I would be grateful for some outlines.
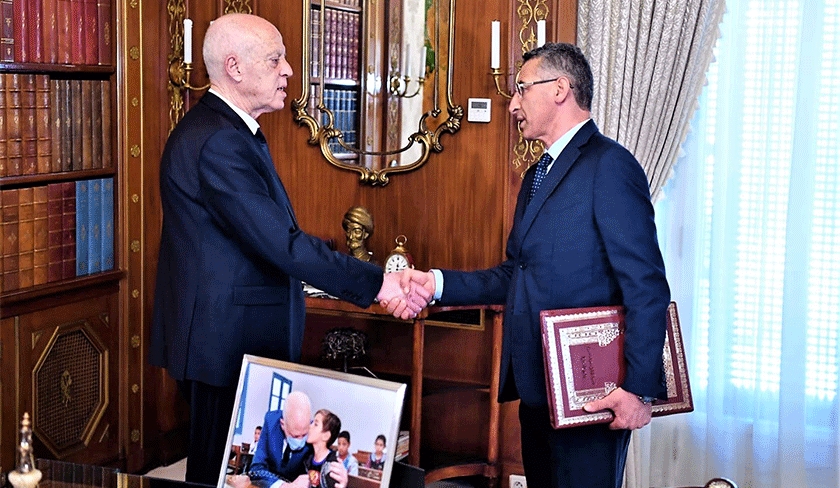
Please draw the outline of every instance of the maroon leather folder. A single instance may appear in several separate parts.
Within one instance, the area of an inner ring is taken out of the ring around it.
[[[624,347],[624,307],[595,307],[588,308],[545,310],[541,312],[541,323],[544,361],[546,368],[546,382],[552,425],[556,428],[561,428],[600,423],[610,423],[614,414],[607,410],[589,414],[582,409],[584,404],[603,397],[622,384],[625,372]],[[667,310],[667,323],[666,340],[663,346],[663,365],[665,372],[668,399],[654,401],[651,415],[657,416],[694,411],[683,344],[676,304],[672,301]]]

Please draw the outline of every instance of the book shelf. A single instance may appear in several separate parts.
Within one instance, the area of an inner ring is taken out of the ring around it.
[[[315,0],[310,3],[310,44],[311,48],[310,79],[310,90],[312,94],[307,112],[324,126],[329,123],[329,116],[318,109],[319,101],[333,114],[332,125],[343,134],[345,145],[357,147],[362,139],[360,109],[362,96],[360,76],[361,72],[360,43],[365,12],[360,0],[323,1]],[[350,162],[359,158],[356,154],[346,149],[334,139],[329,142],[330,149],[337,158]]]
[[[117,227],[119,174],[116,120],[116,73],[114,41],[115,0],[2,0],[0,36],[0,222],[0,345],[0,369],[17,372],[13,382],[0,383],[0,403],[9,414],[0,417],[0,464],[11,467],[15,430],[12,417],[26,411],[32,415],[38,457],[111,464],[120,458],[117,408],[119,349],[119,285],[125,274],[119,269],[115,233]]]
[[[498,463],[499,457],[500,406],[497,401],[499,386],[502,334],[503,306],[492,306],[432,307],[425,308],[412,322],[412,349],[411,370],[409,375],[396,371],[375,371],[383,374],[383,378],[395,381],[406,381],[409,385],[409,404],[410,415],[408,464],[425,468],[425,482],[429,483],[449,478],[472,476],[483,476],[489,478],[491,483],[496,482],[500,472]],[[424,364],[426,322],[429,316],[452,312],[477,311],[487,312],[490,316],[493,350],[491,356],[490,374],[486,382],[465,381],[427,377]],[[451,453],[441,453],[423,448],[421,435],[424,397],[435,395],[445,395],[472,390],[486,395],[488,412],[487,435],[487,454],[479,459],[474,456],[461,456]],[[306,297],[307,314],[383,320],[395,320],[381,306],[376,305],[363,309],[339,300]]]

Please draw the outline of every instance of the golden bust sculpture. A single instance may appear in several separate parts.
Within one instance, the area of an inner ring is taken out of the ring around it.
[[[373,253],[367,250],[365,241],[372,235],[374,228],[373,219],[369,212],[366,208],[359,206],[354,206],[345,213],[342,224],[346,237],[346,244],[349,250],[350,255],[365,262],[372,262]]]

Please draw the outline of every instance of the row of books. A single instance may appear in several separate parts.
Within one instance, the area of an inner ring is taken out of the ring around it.
[[[328,4],[329,3],[351,6],[359,7],[360,5],[360,0],[329,0]]]
[[[109,80],[87,80],[51,79],[46,75],[15,73],[0,73],[0,177],[39,174],[112,167],[111,85]]]
[[[311,61],[311,76],[317,78],[323,76],[327,79],[338,79],[357,80],[359,76],[360,13],[354,12],[340,11],[325,7],[322,18],[321,10],[313,8],[310,15],[312,56]],[[323,47],[323,68],[321,70],[321,51]],[[324,25],[322,42],[321,23],[323,19]]]
[[[80,65],[111,65],[113,58],[112,0],[0,0],[0,13],[2,17],[0,62],[75,64]]]
[[[330,88],[322,89],[318,86],[310,99],[309,112],[314,118],[318,118],[318,102],[319,94],[323,93],[324,105],[333,113],[333,126],[344,134],[344,143],[349,146],[358,147],[359,115],[359,92],[354,88]],[[344,148],[335,140],[331,140],[329,144],[333,154],[348,154],[352,152]],[[328,120],[327,113],[320,114],[321,126],[325,126]]]
[[[0,190],[0,208],[2,212],[2,239],[0,243],[0,254],[2,274],[0,281],[0,292],[7,292],[114,269],[114,206],[113,177],[50,184],[31,187]]]

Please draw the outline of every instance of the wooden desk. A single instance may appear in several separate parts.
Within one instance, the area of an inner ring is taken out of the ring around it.
[[[487,477],[492,487],[498,479],[500,406],[498,402],[503,310],[503,306],[482,306],[438,307],[434,306],[423,310],[413,321],[413,342],[411,380],[410,445],[407,461],[409,465],[420,466],[422,407],[424,368],[424,340],[426,320],[429,315],[434,313],[462,310],[487,310],[492,317],[492,335],[493,345],[491,371],[489,382],[489,407],[488,444],[486,462],[478,462],[441,467],[427,471],[425,477],[426,483],[454,477],[481,475]],[[367,319],[398,320],[391,317],[382,306],[376,305],[363,309],[342,301],[323,298],[306,298],[307,313],[314,315],[329,315]]]

